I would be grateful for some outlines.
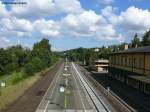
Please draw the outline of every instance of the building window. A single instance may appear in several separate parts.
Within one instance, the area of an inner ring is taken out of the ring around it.
[[[127,66],[127,57],[125,57],[125,66]]]
[[[114,56],[111,57],[112,62],[112,66],[114,63],[114,57],[113,59]]]
[[[121,57],[121,61],[120,65],[123,65],[123,57]]]
[[[120,65],[120,56],[118,56],[118,65]]]
[[[112,58],[112,63],[114,66],[114,55]]]
[[[118,56],[116,56],[116,65],[118,65]]]
[[[116,66],[116,56],[114,56],[115,61],[114,59],[115,62],[114,63]]]
[[[139,61],[139,68],[144,68],[143,59],[144,58],[140,58]]]
[[[131,67],[132,65],[132,61],[130,57],[129,60],[129,65],[127,66]]]
[[[137,67],[137,60],[138,59],[134,58],[133,63],[134,67]]]

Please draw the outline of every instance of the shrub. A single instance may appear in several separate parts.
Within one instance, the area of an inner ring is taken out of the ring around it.
[[[31,63],[27,63],[24,67],[24,70],[27,75],[33,75],[36,71],[36,69],[34,65],[32,64],[34,63],[29,62]]]
[[[41,59],[37,57],[36,57],[34,58],[33,58],[31,62],[34,66],[35,68],[35,72],[38,72],[45,68],[45,65]]]
[[[32,59],[30,63],[29,61],[29,63],[25,65],[24,69],[25,71],[28,75],[32,75],[37,72],[41,71],[42,69],[46,68],[45,65],[40,58],[36,57]]]
[[[25,78],[25,74],[24,76],[23,72],[17,72],[19,73],[14,73],[12,77],[11,82],[13,84],[15,84],[19,82]]]

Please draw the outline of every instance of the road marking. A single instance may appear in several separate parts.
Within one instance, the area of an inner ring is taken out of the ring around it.
[[[79,94],[79,87],[78,87],[76,79],[74,75],[73,76],[74,80],[75,78],[75,83],[77,87],[79,96],[80,96],[81,102],[83,106],[85,112],[86,112],[86,110],[85,106],[83,102],[83,100],[81,96],[81,94]]]
[[[41,101],[36,110],[36,112],[38,112],[38,110],[41,104],[43,103],[44,99],[48,93],[48,92],[53,84],[53,83],[56,79],[56,76],[57,78],[59,74],[57,74],[61,72],[59,70],[56,74],[56,75],[48,88],[46,92]],[[60,69],[61,69],[63,65],[61,65]],[[47,103],[48,106],[49,103],[51,102]],[[45,112],[45,111],[44,110],[44,112]]]

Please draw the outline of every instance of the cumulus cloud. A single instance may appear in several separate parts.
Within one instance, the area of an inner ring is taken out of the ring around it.
[[[60,33],[60,27],[58,23],[52,20],[47,20],[47,21],[44,19],[40,19],[35,21],[31,23],[32,22],[26,19],[19,19],[15,17],[11,17],[13,18],[2,18],[0,22],[0,27],[1,25],[0,32],[0,36],[4,36],[8,38],[11,37],[28,37],[32,36],[33,33],[35,33],[42,37],[58,37]]]
[[[64,13],[69,14],[78,14],[84,11],[84,10],[81,6],[79,1],[77,0],[38,0],[38,2],[35,0],[26,0],[22,1],[28,3],[25,5],[12,5],[11,10],[6,10],[5,5],[1,4],[1,1],[0,4],[0,20],[1,18],[0,24],[1,26],[0,31],[0,35],[3,36],[9,37],[10,36],[16,36],[20,37],[27,36],[31,35],[32,33],[39,34],[43,37],[43,36],[50,37],[58,37],[60,34],[60,27],[59,22],[55,22],[54,20],[45,20],[45,17],[50,17],[55,15]],[[30,22],[31,20],[32,22],[32,23]]]
[[[8,17],[9,15],[9,13],[6,9],[4,4],[2,4],[1,0],[0,2],[0,18],[4,17]]]
[[[0,36],[3,36],[8,38],[12,36],[17,37],[24,37],[33,36],[33,34],[40,35],[38,36],[45,37],[57,37],[66,36],[66,35],[70,37],[89,37],[99,39],[106,39],[110,40],[119,38],[119,36],[116,31],[114,26],[112,24],[108,23],[104,17],[109,15],[114,10],[112,7],[108,7],[104,10],[102,12],[102,16],[101,14],[97,14],[93,11],[91,10],[87,10],[83,9],[79,1],[77,0],[39,0],[38,2],[34,0],[24,0],[24,2],[27,2],[27,5],[21,5],[19,6],[13,5],[11,10],[7,11],[4,5],[2,5],[3,13],[6,13],[6,15],[10,15],[12,16],[7,17],[3,15],[3,17],[0,22],[1,27],[0,30]],[[50,17],[54,15],[60,13],[66,13],[66,17],[65,15],[61,20],[62,21],[56,21],[52,19],[45,19],[46,16]],[[106,4],[113,2],[112,0],[103,0],[102,2]],[[31,17],[32,19],[29,18]]]
[[[64,36],[73,37],[82,37],[87,38],[85,37],[95,38],[98,40],[115,40],[121,42],[125,41],[124,34],[142,33],[146,30],[150,28],[150,11],[137,8],[133,6],[123,11],[119,14],[116,14],[117,8],[110,6],[110,5],[101,10],[99,15],[92,10],[87,10],[83,9],[79,1],[77,0],[39,0],[38,2],[34,0],[24,0],[28,4],[21,6],[12,6],[12,10],[8,11],[3,4],[2,5],[0,1],[0,37],[1,41],[9,42],[7,39],[14,36],[17,37],[30,37],[35,34],[41,37],[60,37]],[[47,19],[58,14],[63,14],[62,18],[57,20],[53,19]],[[114,0],[98,0],[104,4],[111,4]]]
[[[13,36],[23,37],[24,36],[29,36],[31,34],[33,26],[32,28],[32,26],[31,22],[25,19],[18,19],[14,17],[10,18],[2,18],[0,22],[0,27],[1,25],[0,32],[0,36],[10,37]]]
[[[130,7],[125,11],[120,13],[122,14],[118,15],[114,15],[113,13],[111,17],[109,17],[109,21],[113,24],[118,27],[124,31],[125,31],[130,34],[135,33],[142,33],[149,29],[150,29],[150,19],[149,21],[150,15],[150,11],[137,8],[133,6],[131,7]]]
[[[10,45],[10,40],[9,39],[5,37],[1,37],[0,40],[0,47],[6,47]]]
[[[85,11],[80,14],[76,15],[74,14],[70,14],[65,17],[62,21],[63,22],[61,22],[64,29],[63,31],[66,33],[71,35],[75,37],[93,37],[99,40],[105,39],[109,40],[113,40],[121,37],[117,34],[117,33],[114,26],[113,25],[108,23],[105,18],[101,15],[96,14],[94,11],[90,10],[89,11]]]
[[[48,37],[46,36],[51,37],[58,37],[60,33],[59,29],[60,31],[60,25],[59,27],[58,23],[54,22],[56,21],[50,20],[46,21],[45,19],[39,19],[41,20],[36,20],[33,24],[34,30],[35,32],[39,32],[40,34],[40,35],[44,36]]]
[[[64,31],[65,33],[69,33],[74,36],[91,36],[94,34],[92,33],[96,31],[97,24],[101,21],[100,20],[104,19],[99,15],[98,15],[94,12],[90,10],[91,11],[85,11],[82,13],[77,15],[73,14],[70,14],[65,17],[62,21],[62,26],[64,26]]]
[[[77,0],[38,0],[38,3],[37,0],[25,0],[23,1],[27,3],[27,5],[21,6],[23,5],[19,6],[15,6],[15,4],[12,8],[11,14],[17,16],[17,17],[34,18],[39,18],[48,16],[52,16],[56,14],[65,13],[78,13],[82,12],[83,9],[82,8],[79,1]]]
[[[110,6],[106,6],[105,8],[101,10],[101,14],[106,17],[108,17],[114,15],[114,14],[118,9],[115,7]]]
[[[150,28],[150,19],[149,21],[150,16],[150,12],[148,10],[144,10],[133,7],[128,8],[124,13],[123,11],[119,17],[119,19],[118,24],[122,26],[127,30],[127,29],[131,31],[131,32],[140,31],[144,31]]]
[[[117,38],[116,39],[117,41],[121,43],[125,42],[125,39],[123,35],[122,34],[118,34]]]

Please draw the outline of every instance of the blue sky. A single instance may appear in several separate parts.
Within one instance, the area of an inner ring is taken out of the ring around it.
[[[124,42],[130,42],[134,35],[138,33],[139,37],[141,38],[144,32],[150,29],[150,5],[149,7],[150,1],[148,0],[125,0],[127,1],[119,0],[37,0],[20,0],[28,3],[25,5],[7,5],[0,3],[0,47],[7,47],[13,45],[20,44],[26,47],[32,47],[35,42],[39,41],[43,38],[49,39],[52,45],[52,49],[60,51],[80,47],[86,47],[86,48],[106,46],[108,45],[117,44]],[[6,0],[9,2],[10,0]]]

